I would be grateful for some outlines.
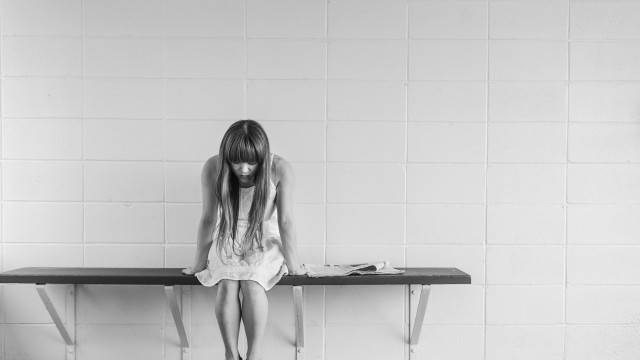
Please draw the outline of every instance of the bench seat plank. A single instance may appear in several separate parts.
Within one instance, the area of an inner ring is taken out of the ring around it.
[[[201,285],[195,276],[182,274],[181,268],[107,268],[85,267],[26,267],[0,273],[0,283],[70,284],[159,285]],[[284,275],[277,285],[380,285],[403,284],[471,284],[470,275],[456,268],[422,268],[398,268],[406,271],[401,274],[352,275],[346,276],[312,278],[305,275]]]

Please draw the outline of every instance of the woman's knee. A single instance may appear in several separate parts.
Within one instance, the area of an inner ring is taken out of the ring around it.
[[[256,292],[261,293],[265,293],[265,289],[257,282],[253,280],[240,280],[240,287],[244,295],[245,294],[250,294]]]
[[[237,295],[240,287],[239,280],[225,279],[223,279],[219,281],[218,286],[218,293],[221,294],[226,294]]]

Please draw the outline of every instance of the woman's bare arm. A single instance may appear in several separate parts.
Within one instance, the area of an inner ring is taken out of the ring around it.
[[[192,274],[203,270],[206,266],[207,257],[211,246],[213,242],[212,233],[217,221],[218,198],[215,192],[215,188],[217,180],[218,166],[218,156],[216,155],[207,160],[203,167],[201,174],[202,197],[202,206],[203,204],[202,215],[198,225],[197,242],[197,246],[194,258],[194,262],[192,267],[182,270],[186,274]]]
[[[305,270],[303,269],[298,257],[297,248],[296,230],[294,216],[294,193],[295,187],[293,170],[291,165],[285,160],[281,158],[277,164],[277,172],[280,178],[277,188],[276,205],[277,206],[279,230],[283,246],[283,251],[286,263],[290,274],[294,275],[299,274],[304,274]]]

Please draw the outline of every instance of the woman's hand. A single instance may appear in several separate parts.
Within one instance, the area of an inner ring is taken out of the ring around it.
[[[186,268],[182,269],[182,273],[186,275],[192,275],[203,270],[204,270],[205,266],[199,265],[198,266],[192,267],[190,266]]]
[[[307,273],[307,271],[303,264],[293,268],[289,268],[289,275],[306,275]]]

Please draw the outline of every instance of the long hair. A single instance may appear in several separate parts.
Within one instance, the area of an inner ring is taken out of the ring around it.
[[[219,222],[215,239],[216,247],[219,257],[224,262],[222,252],[230,248],[236,255],[243,255],[249,248],[254,249],[256,245],[262,248],[262,224],[270,188],[271,167],[269,142],[265,131],[259,123],[250,119],[236,121],[231,125],[224,135],[221,142],[219,152],[221,167],[217,178],[216,193],[220,203]],[[239,162],[257,163],[254,179],[255,185],[253,193],[253,198],[248,217],[248,226],[242,239],[237,239],[237,225],[238,221],[240,185],[237,176],[232,172],[231,164]],[[238,254],[235,250],[235,244],[240,244],[243,253]]]

